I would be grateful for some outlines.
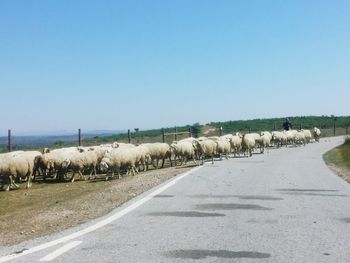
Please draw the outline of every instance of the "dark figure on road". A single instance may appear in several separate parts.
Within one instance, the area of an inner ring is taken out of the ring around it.
[[[285,130],[291,130],[293,128],[292,124],[287,117],[285,121],[283,124],[284,131]]]

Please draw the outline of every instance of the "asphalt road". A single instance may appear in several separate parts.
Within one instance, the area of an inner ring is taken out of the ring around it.
[[[162,185],[136,198],[102,218],[58,234],[23,243],[14,247],[0,248],[0,262],[82,262],[321,262],[350,262],[350,186],[327,168],[322,159],[322,154],[342,142],[342,138],[338,137],[311,144],[304,147],[291,147],[271,150],[263,155],[257,154],[250,158],[236,158],[206,164],[202,167]]]

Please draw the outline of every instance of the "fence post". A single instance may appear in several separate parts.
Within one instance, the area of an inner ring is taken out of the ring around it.
[[[300,131],[302,128],[302,124],[300,124]]]
[[[162,133],[161,131],[162,139],[163,144],[165,141],[165,132],[163,127],[162,129]]]
[[[219,135],[222,136],[223,134],[223,128],[221,126],[219,130]]]
[[[82,142],[81,134],[81,130],[79,127],[78,132],[78,145],[81,146]]]
[[[348,135],[348,125],[346,125],[346,135]]]
[[[173,130],[175,130],[175,134],[174,135],[175,141],[177,141],[177,127],[175,125],[175,129]]]
[[[333,131],[335,137],[336,134],[336,125],[334,120]]]
[[[131,133],[129,128],[128,130],[128,134],[127,132],[128,138],[128,142],[130,145],[131,141]]]
[[[192,137],[192,132],[191,127],[188,128],[189,136],[190,137]]]
[[[274,123],[273,130],[276,131],[276,123]]]
[[[251,128],[249,127],[248,131],[249,129],[249,133],[251,133]]]
[[[8,152],[12,152],[12,142],[11,133],[11,129],[9,129],[8,132]]]

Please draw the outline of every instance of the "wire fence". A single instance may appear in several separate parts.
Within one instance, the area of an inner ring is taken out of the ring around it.
[[[84,139],[81,128],[77,130],[77,134],[70,136],[68,140],[61,139],[54,141],[55,136],[50,140],[44,139],[44,137],[35,136],[31,139],[27,139],[31,136],[22,137],[20,136],[13,136],[13,132],[9,129],[7,133],[7,139],[3,139],[0,145],[0,152],[4,152],[17,150],[40,149],[44,147],[57,148],[68,146],[87,146],[96,145],[116,141],[135,144],[159,142],[164,142],[169,143],[189,137],[197,137],[199,134],[205,136],[220,136],[229,133],[234,133],[230,130],[226,130],[222,127],[218,127],[207,131],[194,132],[192,127],[180,130],[176,127],[172,129],[161,129],[157,132],[150,135],[145,135],[137,130],[133,132],[129,129],[126,134],[121,134],[117,136],[108,137],[110,140],[103,140],[104,137],[95,136]],[[341,136],[345,135],[349,136],[349,125],[343,126],[338,126],[334,123],[333,127],[326,127],[320,124],[322,134],[321,137]],[[258,132],[260,131],[245,127],[243,127],[234,131],[235,132],[247,133],[254,132]],[[279,130],[274,124],[269,131]],[[298,129],[302,129],[304,125],[300,124],[299,127],[293,127]],[[57,138],[63,138],[58,136],[57,136]]]

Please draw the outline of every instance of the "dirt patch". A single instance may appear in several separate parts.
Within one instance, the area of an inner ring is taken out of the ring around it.
[[[114,180],[105,181],[103,178],[94,180],[84,181],[77,181],[73,183],[34,183],[32,188],[28,190],[21,184],[21,189],[8,192],[0,191],[0,246],[7,246],[63,230],[101,216],[109,212],[134,197],[171,178],[187,171],[193,167],[188,166],[183,167],[171,167],[143,172],[135,176],[129,176]]]
[[[213,126],[207,125],[206,125],[202,127],[202,134],[205,136],[211,136],[218,135],[217,132],[217,128]]]

